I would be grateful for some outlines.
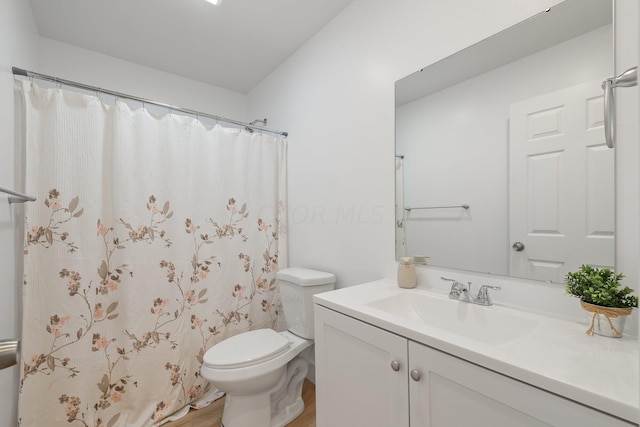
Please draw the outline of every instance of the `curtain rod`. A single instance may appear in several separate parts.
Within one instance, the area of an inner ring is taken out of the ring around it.
[[[22,69],[15,67],[11,67],[14,75],[21,76],[54,82],[58,84],[78,88],[122,98],[166,108],[171,111],[175,111],[197,116],[198,117],[205,117],[216,120],[241,126],[251,130],[257,130],[263,132],[267,132],[287,137],[288,133],[284,131],[274,130],[239,121],[175,106],[131,95],[121,93],[96,87],[47,75],[42,74]]]

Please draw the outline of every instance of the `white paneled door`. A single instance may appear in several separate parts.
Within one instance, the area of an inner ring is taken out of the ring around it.
[[[512,105],[510,111],[510,246],[510,275],[535,279],[561,282],[568,271],[576,270],[582,263],[614,268],[614,150],[607,148],[604,141],[603,120],[603,93],[600,80],[588,82],[526,100]]]

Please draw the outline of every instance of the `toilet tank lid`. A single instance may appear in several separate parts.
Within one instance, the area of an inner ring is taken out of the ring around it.
[[[302,286],[312,286],[330,284],[335,283],[336,278],[334,274],[298,267],[291,267],[293,268],[288,268],[278,271],[276,276],[278,280],[281,280],[289,282]]]

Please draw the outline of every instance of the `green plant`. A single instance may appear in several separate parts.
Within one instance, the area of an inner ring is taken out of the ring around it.
[[[625,276],[622,274],[618,274],[607,268],[600,268],[587,265],[582,265],[578,271],[566,273],[566,292],[571,295],[579,298],[584,302],[606,307],[619,308],[630,308],[638,306],[638,297],[631,295],[634,290],[626,286],[622,286],[621,281]]]

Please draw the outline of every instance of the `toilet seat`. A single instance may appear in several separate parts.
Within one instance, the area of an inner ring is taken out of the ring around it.
[[[291,342],[284,336],[271,329],[260,329],[242,333],[224,340],[210,348],[205,354],[203,360],[205,366],[216,369],[229,369],[246,367],[258,364],[272,359],[280,355],[289,349]]]

